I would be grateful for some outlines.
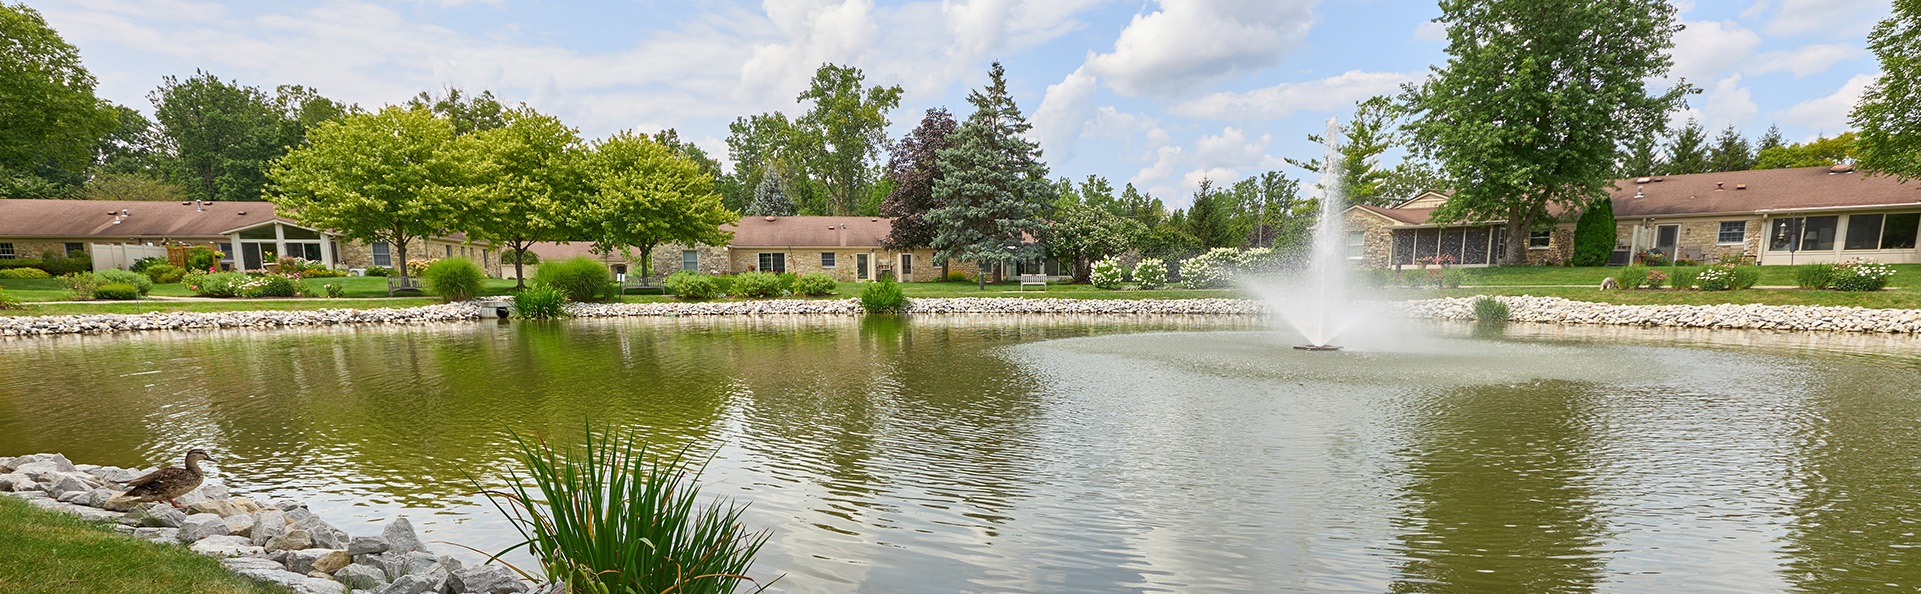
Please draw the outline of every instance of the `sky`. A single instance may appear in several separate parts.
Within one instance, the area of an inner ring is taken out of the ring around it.
[[[795,99],[820,64],[829,62],[862,68],[870,83],[904,88],[901,108],[891,113],[890,139],[909,132],[927,108],[944,107],[964,119],[968,92],[985,84],[989,63],[1000,60],[1055,177],[1105,176],[1117,187],[1129,182],[1179,208],[1203,178],[1227,183],[1273,169],[1301,179],[1310,174],[1281,160],[1318,157],[1323,150],[1305,137],[1325,130],[1328,117],[1347,118],[1358,100],[1399,90],[1448,58],[1435,2],[1370,0],[939,0],[702,0],[24,0],[80,51],[102,98],[152,113],[147,96],[167,75],[186,77],[199,70],[255,87],[302,84],[332,98],[372,109],[450,86],[493,93],[558,117],[591,138],[630,128],[648,132],[670,127],[724,160],[727,125],[738,117],[771,111],[802,112]],[[1776,124],[1791,142],[1847,131],[1847,110],[1879,71],[1865,34],[1890,11],[1888,0],[1760,0],[1677,3],[1685,28],[1676,38],[1674,73],[1657,88],[1682,78],[1701,90],[1673,120],[1699,119],[1713,131],[1732,123],[1752,140]]]

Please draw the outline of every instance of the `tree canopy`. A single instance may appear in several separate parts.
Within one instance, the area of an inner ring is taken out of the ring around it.
[[[659,245],[667,243],[722,245],[733,235],[719,227],[737,221],[738,214],[724,207],[721,197],[713,191],[714,179],[700,170],[698,164],[640,133],[622,132],[594,143],[584,165],[589,194],[578,215],[584,229],[594,238],[598,252],[621,251],[642,264],[642,275],[651,274],[652,250]],[[638,258],[629,252],[639,250]]]
[[[501,112],[501,126],[480,129],[455,139],[446,146],[445,158],[453,167],[454,195],[468,206],[461,211],[460,227],[472,239],[492,242],[520,254],[536,242],[565,242],[579,236],[574,218],[585,192],[579,169],[584,146],[576,131],[553,117],[522,107]],[[518,286],[524,286],[525,273],[519,260],[514,261]]]
[[[1699,121],[1690,118],[1668,143],[1665,164],[1666,174],[1679,175],[1709,172],[1712,168],[1708,140],[1705,130]]]
[[[1026,240],[1039,237],[1047,227],[1044,217],[1055,196],[1037,145],[1023,136],[1031,127],[1007,90],[1003,66],[997,62],[991,66],[987,87],[971,92],[967,100],[977,109],[951,136],[951,147],[938,151],[940,178],[934,185],[934,198],[942,205],[924,215],[936,232],[931,245],[937,252],[937,259],[971,260],[983,264],[982,283],[989,265],[1041,258],[1044,254],[1040,246]]]
[[[892,249],[909,249],[931,245],[936,233],[932,224],[925,220],[926,213],[940,207],[942,203],[936,199],[935,187],[940,179],[939,152],[951,147],[950,138],[959,125],[945,109],[929,108],[919,126],[893,146],[885,177],[896,185],[880,207],[880,215],[894,217],[890,233],[882,242]]]
[[[1851,114],[1851,122],[1858,130],[1859,164],[1869,171],[1891,175],[1901,180],[1921,179],[1921,0],[1894,0],[1892,15],[1878,24],[1869,35],[1869,45],[1880,61],[1882,76],[1867,89]]]
[[[1381,167],[1379,161],[1383,153],[1402,144],[1398,121],[1402,109],[1386,96],[1376,96],[1358,103],[1352,118],[1343,129],[1338,150],[1341,156],[1341,179],[1346,191],[1347,203],[1342,208],[1358,204],[1384,205],[1406,197],[1383,195],[1382,188],[1393,171]],[[1324,167],[1323,158],[1308,160],[1286,159],[1286,162],[1319,174]],[[1306,138],[1315,145],[1322,145],[1326,141],[1321,134],[1311,134]]]
[[[1855,132],[1847,132],[1832,138],[1821,138],[1805,143],[1798,143],[1768,148],[1761,151],[1756,161],[1754,169],[1770,169],[1835,165],[1847,162],[1854,162],[1858,156]]]
[[[96,80],[82,64],[77,50],[49,27],[39,12],[22,4],[0,4],[0,178],[45,177],[56,178],[45,182],[22,181],[13,184],[0,179],[0,197],[30,197],[12,194],[7,188],[79,183],[79,173],[90,165],[96,140],[119,125],[118,111],[94,95]]]
[[[171,163],[191,198],[205,200],[259,200],[268,181],[266,173],[272,162],[306,140],[307,128],[352,111],[301,86],[281,86],[274,97],[255,87],[221,79],[209,73],[199,72],[189,78],[164,77],[161,87],[149,95],[166,145],[172,149]]]
[[[463,211],[474,206],[459,199],[459,193],[447,190],[453,174],[441,151],[455,136],[453,123],[428,111],[390,106],[375,113],[351,114],[316,126],[309,134],[309,142],[280,158],[268,173],[271,183],[266,196],[288,216],[306,226],[327,229],[353,240],[391,243],[401,276],[407,275],[408,242],[445,233],[463,218]]]
[[[791,150],[805,169],[824,184],[828,200],[828,213],[842,216],[856,214],[857,200],[868,193],[874,178],[874,162],[886,145],[887,112],[898,107],[902,90],[899,86],[864,87],[864,75],[858,68],[825,64],[818,69],[807,90],[799,95],[797,101],[812,102],[812,107],[793,122]]]

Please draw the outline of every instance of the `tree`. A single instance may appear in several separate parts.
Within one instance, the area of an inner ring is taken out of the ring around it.
[[[1233,186],[1232,193],[1238,198],[1237,217],[1243,220],[1233,226],[1245,230],[1246,237],[1241,245],[1266,248],[1293,246],[1305,241],[1311,229],[1317,209],[1313,201],[1301,198],[1299,182],[1278,172],[1270,171],[1243,180]]]
[[[446,118],[454,124],[457,137],[485,130],[503,127],[508,123],[507,110],[489,90],[484,90],[478,95],[468,95],[457,87],[446,87],[442,96],[437,97],[423,91],[407,102],[405,106],[411,108],[424,108],[441,117]]]
[[[1785,145],[1785,140],[1777,125],[1771,125],[1769,129],[1756,144],[1754,151],[1757,156],[1762,152],[1770,148],[1780,147]]]
[[[981,283],[983,290],[988,266],[1043,257],[1041,247],[1026,240],[1041,235],[1047,227],[1043,218],[1054,197],[1038,145],[1022,137],[1031,127],[1007,91],[1003,67],[996,61],[991,68],[987,87],[971,92],[967,100],[977,109],[952,135],[952,147],[938,151],[939,178],[935,184],[933,197],[943,205],[924,216],[936,231],[931,244],[940,260],[972,260],[982,265]]]
[[[1710,170],[1717,172],[1742,171],[1751,169],[1756,160],[1746,139],[1730,124],[1717,136],[1709,156]]]
[[[1798,143],[1770,148],[1762,151],[1757,159],[1754,169],[1770,169],[1821,166],[1828,166],[1854,162],[1858,157],[1855,132],[1847,132],[1833,138],[1822,138],[1806,143]]]
[[[1681,175],[1707,172],[1712,170],[1706,135],[1703,127],[1698,121],[1690,119],[1676,134],[1666,147],[1668,175]]]
[[[96,174],[85,182],[77,197],[88,200],[183,201],[187,199],[184,188],[178,185],[140,173],[103,173]]]
[[[1161,200],[1155,198],[1150,194],[1139,191],[1129,182],[1124,187],[1116,208],[1118,214],[1152,228],[1159,227],[1168,220],[1168,213]]]
[[[935,197],[935,187],[942,176],[938,161],[940,151],[951,147],[951,137],[959,125],[944,108],[929,108],[919,126],[893,146],[885,175],[895,186],[880,207],[880,215],[894,218],[890,234],[881,241],[887,248],[900,250],[930,246],[936,234],[934,226],[925,219],[925,214],[944,205]]]
[[[1442,172],[1430,163],[1421,160],[1409,158],[1396,165],[1378,185],[1379,205],[1390,205],[1407,200],[1428,191],[1445,192],[1452,188]]]
[[[1046,248],[1051,256],[1075,263],[1074,283],[1087,283],[1094,262],[1125,251],[1147,233],[1147,229],[1137,222],[1120,217],[1104,209],[1084,204],[1073,204],[1057,208],[1046,232],[1042,237]]]
[[[1342,141],[1338,149],[1341,156],[1341,180],[1346,191],[1347,206],[1359,204],[1384,205],[1392,201],[1393,196],[1383,196],[1380,186],[1388,179],[1390,172],[1379,167],[1379,159],[1382,154],[1401,143],[1396,123],[1402,112],[1387,96],[1376,96],[1358,103],[1353,118],[1342,131]],[[1324,158],[1313,160],[1286,159],[1287,162],[1315,173],[1321,173]],[[1308,140],[1316,145],[1324,145],[1325,139],[1320,135],[1308,135]]]
[[[154,123],[137,110],[123,106],[111,105],[116,114],[117,124],[114,130],[101,137],[95,144],[91,175],[114,174],[138,174],[157,179],[164,178],[167,174],[168,163],[165,148]]]
[[[350,239],[365,242],[387,242],[393,247],[401,277],[408,275],[408,246],[411,241],[442,234],[459,221],[463,210],[472,207],[449,189],[450,168],[441,151],[454,139],[453,123],[426,110],[390,106],[371,114],[352,114],[323,123],[307,133],[310,141],[277,160],[268,174],[267,198],[292,219],[310,227],[328,229]]]
[[[1448,26],[1448,64],[1436,68],[1422,84],[1406,86],[1404,99],[1414,112],[1406,129],[1418,153],[1439,163],[1447,178],[1456,181],[1455,194],[1432,214],[1435,221],[1505,221],[1506,247],[1503,263],[1524,263],[1527,232],[1550,215],[1551,206],[1574,211],[1603,196],[1613,177],[1619,140],[1652,135],[1692,88],[1683,82],[1658,95],[1648,95],[1645,81],[1665,76],[1672,63],[1667,54],[1677,29],[1674,6],[1660,0],[1445,0],[1439,20]]]
[[[1213,180],[1203,179],[1193,195],[1193,202],[1185,214],[1186,229],[1190,235],[1197,239],[1203,249],[1240,246],[1245,234],[1234,224],[1233,215],[1235,208],[1233,195],[1213,189]]]
[[[1633,178],[1663,175],[1666,165],[1659,152],[1657,138],[1651,134],[1628,142],[1622,149],[1617,176],[1623,178]]]
[[[854,214],[856,197],[865,195],[872,181],[874,161],[886,145],[885,130],[888,125],[887,112],[898,107],[902,90],[899,86],[863,88],[864,74],[857,68],[824,64],[816,73],[808,89],[797,97],[797,101],[813,101],[811,109],[795,121],[792,129],[796,137],[791,144],[802,166],[825,185],[830,213],[844,216]]]
[[[738,221],[739,215],[723,206],[721,197],[712,190],[714,182],[696,163],[640,133],[622,132],[595,143],[584,162],[589,194],[578,219],[594,238],[596,251],[606,253],[618,250],[641,263],[643,276],[651,275],[652,250],[659,245],[669,243],[720,245],[729,242],[733,233],[721,230],[721,226]],[[634,248],[640,252],[636,259],[631,252]]]
[[[1572,263],[1576,266],[1603,266],[1607,264],[1617,241],[1615,220],[1610,199],[1603,198],[1590,204],[1577,221],[1574,233]]]
[[[762,176],[761,184],[757,187],[754,200],[748,206],[744,214],[751,216],[791,216],[796,212],[793,202],[787,196],[784,190],[779,176],[775,175]]]
[[[23,4],[0,4],[0,177],[22,176],[58,178],[53,185],[73,185],[88,165],[97,139],[115,129],[118,111],[94,95],[95,79],[82,64],[77,50],[48,26],[39,12]],[[41,193],[0,189],[0,197],[24,197]],[[0,188],[44,187],[38,182],[24,181],[13,184],[0,183]]]
[[[1894,0],[1892,15],[1876,25],[1869,37],[1869,46],[1879,59],[1883,75],[1868,88],[1851,113],[1850,120],[1860,133],[1857,142],[1860,165],[1870,172],[1895,176],[1898,180],[1921,179],[1921,0]]]
[[[258,200],[268,182],[266,172],[273,161],[304,142],[307,127],[352,111],[299,86],[281,86],[274,98],[257,88],[223,80],[202,71],[185,81],[168,75],[160,87],[150,95],[165,144],[173,150],[172,163],[191,198],[205,200]]]
[[[445,150],[456,188],[454,194],[469,207],[463,209],[460,226],[474,240],[488,241],[522,254],[537,242],[566,242],[580,235],[573,216],[579,208],[584,190],[579,171],[583,147],[577,131],[548,116],[524,106],[501,113],[503,125],[456,137]],[[524,288],[526,275],[521,262],[515,259],[517,289]]]

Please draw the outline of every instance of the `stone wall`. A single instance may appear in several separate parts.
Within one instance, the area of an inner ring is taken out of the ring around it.
[[[469,245],[441,240],[416,239],[408,242],[408,261],[413,262],[446,258],[449,246],[455,256],[467,257],[483,268],[489,276],[500,277],[502,273],[499,250],[484,245]],[[337,243],[339,252],[335,254],[337,266],[341,268],[368,268],[373,266],[372,244],[340,239]],[[390,251],[390,269],[399,266],[399,255],[396,249]]]
[[[12,240],[0,240],[0,243],[11,243],[15,259],[40,259],[46,251],[56,251],[63,255],[66,254],[65,241],[31,240]]]
[[[1749,217],[1736,216],[1727,218],[1703,219],[1655,220],[1652,225],[1646,227],[1645,243],[1652,245],[1656,228],[1667,225],[1679,225],[1677,246],[1683,254],[1697,248],[1701,253],[1704,262],[1711,262],[1725,256],[1739,257],[1745,254],[1760,254],[1766,237],[1763,218],[1757,216]],[[1747,221],[1743,242],[1737,244],[1723,245],[1718,242],[1720,224],[1725,221]],[[1630,246],[1634,230],[1642,225],[1637,221],[1617,224],[1617,246]],[[1640,249],[1647,249],[1650,245],[1642,245]]]
[[[786,272],[796,274],[825,273],[844,283],[858,281],[857,266],[858,256],[865,255],[870,259],[867,280],[874,280],[881,272],[898,273],[901,253],[912,253],[912,271],[905,274],[896,274],[896,279],[902,282],[924,282],[940,280],[941,268],[934,259],[934,252],[929,249],[902,251],[879,249],[844,247],[812,247],[808,248],[737,248],[730,251],[724,272],[737,273],[758,269],[760,253],[784,253]],[[835,253],[835,266],[823,267],[823,254],[828,252]]]
[[[1356,210],[1344,214],[1343,225],[1348,231],[1363,231],[1363,268],[1388,268],[1392,266],[1393,235],[1389,228],[1397,223],[1375,215]]]
[[[1551,232],[1549,246],[1545,248],[1527,248],[1526,253],[1527,263],[1535,265],[1564,265],[1572,260],[1574,224],[1568,223],[1558,224]]]

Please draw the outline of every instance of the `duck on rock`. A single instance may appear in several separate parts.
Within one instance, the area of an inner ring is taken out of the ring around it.
[[[165,501],[177,508],[185,507],[172,500],[192,491],[203,483],[204,475],[197,462],[203,460],[218,462],[203,450],[196,448],[186,454],[184,467],[166,467],[130,481],[125,496],[136,498],[142,501]]]

